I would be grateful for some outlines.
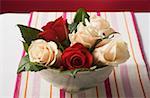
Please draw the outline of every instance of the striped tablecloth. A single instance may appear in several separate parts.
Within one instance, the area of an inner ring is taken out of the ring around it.
[[[121,39],[125,40],[128,44],[129,49],[131,58],[126,62],[122,64],[121,64],[117,67],[115,67],[109,78],[95,87],[75,94],[66,93],[61,89],[55,87],[50,83],[46,82],[44,79],[40,78],[39,74],[38,73],[30,72],[24,72],[20,74],[18,74],[16,80],[16,84],[14,94],[14,98],[150,98],[150,79],[149,75],[150,71],[150,67],[147,62],[143,52],[141,43],[139,38],[139,34],[134,16],[134,13],[128,12],[111,12],[113,13],[106,12],[108,13],[102,12],[91,12],[88,14],[93,14],[100,15],[104,18],[108,20],[113,28],[121,33]],[[40,28],[44,25],[49,21],[54,20],[58,17],[63,16],[63,17],[68,19],[69,22],[71,22],[75,13],[71,12],[56,12],[50,12],[44,13],[34,12],[30,14],[30,17],[28,25],[32,27]],[[24,51],[23,54],[24,56]]]

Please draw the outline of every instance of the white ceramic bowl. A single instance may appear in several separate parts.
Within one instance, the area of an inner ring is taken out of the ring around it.
[[[101,82],[102,82],[108,78],[113,69],[113,66],[105,66],[107,67],[100,68],[94,71],[87,71],[79,72],[77,73],[75,78],[72,77],[72,76],[60,73],[60,71],[52,69],[49,69],[43,70],[39,72],[42,77],[43,78],[49,82],[51,82],[54,86],[64,89],[66,91],[71,92],[75,92],[86,89],[90,88],[95,86]]]

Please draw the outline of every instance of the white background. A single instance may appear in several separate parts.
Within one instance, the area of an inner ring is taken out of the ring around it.
[[[17,28],[16,24],[22,24],[27,25],[28,23],[29,18],[29,14],[1,14],[0,17],[0,98],[13,98],[14,88],[15,88],[16,74],[17,76],[16,72],[22,53],[23,48],[22,46],[21,39],[21,35],[18,28]],[[138,25],[142,39],[144,47],[144,50],[148,60],[149,64],[150,64],[150,13],[136,13],[136,17]]]

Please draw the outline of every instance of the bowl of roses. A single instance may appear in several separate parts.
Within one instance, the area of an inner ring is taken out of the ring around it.
[[[42,78],[56,86],[69,92],[75,92],[93,87],[107,79],[115,66],[128,60],[130,56],[126,42],[115,37],[121,33],[116,32],[110,25],[108,21],[99,16],[95,15],[91,16],[87,13],[85,9],[79,8],[75,14],[73,22],[69,24],[65,18],[60,17],[55,20],[49,22],[42,27],[42,30],[35,28],[30,27],[19,24],[17,25],[19,28],[22,35],[23,41],[22,40],[25,52],[26,50],[26,54],[21,60],[20,66],[18,68],[17,73],[20,73],[24,71],[38,72]]]

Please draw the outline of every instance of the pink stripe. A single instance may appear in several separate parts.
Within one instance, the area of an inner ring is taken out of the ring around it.
[[[14,98],[19,98],[20,87],[21,83],[21,78],[22,74],[20,73],[21,74],[17,74],[16,83],[14,93]],[[31,12],[28,24],[29,27],[31,25],[32,15],[32,14]],[[25,54],[25,51],[23,51],[22,56],[22,58]]]
[[[29,18],[28,26],[31,26],[32,19],[33,15],[33,12],[31,12],[30,15],[30,20]]]
[[[21,74],[17,74],[16,83],[14,93],[14,98],[18,98],[20,89],[21,82],[21,78],[22,74],[20,73]],[[25,51],[23,51],[21,59],[25,54]]]
[[[21,73],[19,74],[17,74],[16,85],[15,85],[14,98],[18,98],[19,96],[20,87],[21,83]]]
[[[97,16],[100,16],[100,12],[97,12]]]
[[[62,89],[60,89],[60,98],[65,98],[65,91]],[[63,12],[63,16],[64,20],[66,20],[67,14],[66,12]]]
[[[128,75],[128,72],[127,65],[121,65],[120,71],[121,75],[122,82],[123,84],[124,92],[127,98],[128,97],[133,98],[133,95],[130,83]]]
[[[62,89],[60,89],[60,98],[65,98],[65,91]]]
[[[106,94],[107,98],[112,98],[112,94],[110,86],[109,78],[104,81],[104,82],[106,90]],[[100,16],[100,12],[97,12],[97,15]]]
[[[67,15],[67,13],[65,12],[63,12],[63,17],[66,21]]]
[[[143,46],[140,34],[137,26],[135,17],[133,12],[131,12],[132,20],[133,20],[134,28],[136,32],[136,35],[138,40],[138,44],[140,48],[140,51],[142,55],[142,57],[145,63],[148,75],[150,81],[150,69],[149,64],[146,58],[145,53],[143,49]]]

